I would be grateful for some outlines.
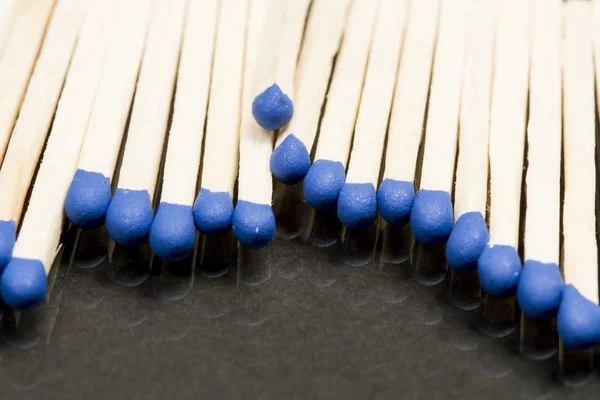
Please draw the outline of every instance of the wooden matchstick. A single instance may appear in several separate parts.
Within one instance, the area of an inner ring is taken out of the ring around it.
[[[17,7],[17,0],[7,0],[0,2],[0,59],[3,53],[6,42],[12,28]]]
[[[349,161],[347,178],[339,194],[337,209],[339,220],[346,226],[354,230],[366,229],[375,221],[377,210],[377,191],[380,175],[381,160],[383,153],[389,117],[396,81],[406,21],[410,2],[402,0],[380,0],[369,57],[369,64],[367,68],[362,96],[356,121],[355,132]]]
[[[500,4],[496,38],[496,52],[490,122],[489,153],[491,184],[489,243],[478,261],[478,272],[482,286],[489,295],[496,297],[509,297],[515,294],[521,271],[521,260],[518,253],[521,187],[523,163],[529,78],[530,20],[529,16],[530,1],[508,0]]]
[[[111,41],[97,96],[79,159],[77,171],[75,173],[65,201],[66,216],[77,227],[85,229],[96,227],[104,223],[107,209],[111,199],[111,181],[115,168],[136,84],[152,8],[152,2],[144,0],[133,0],[125,2],[119,2],[116,11],[115,29],[112,33]]]
[[[33,307],[43,301],[46,293],[47,276],[50,271],[59,242],[63,223],[63,204],[70,181],[74,173],[100,78],[115,10],[115,0],[92,0],[81,31],[58,106],[51,131],[14,250],[12,259],[2,274],[0,285],[0,291],[3,299],[11,308],[21,310]]]
[[[598,252],[596,236],[596,179],[595,148],[594,71],[592,37],[591,3],[582,1],[570,1],[563,6],[564,22],[562,56],[563,70],[564,171],[563,254],[562,265],[566,284],[558,311],[557,328],[564,347],[571,349],[583,350],[595,346],[600,340],[600,308],[598,304]],[[596,68],[596,77],[600,76]],[[599,36],[595,35],[596,42]]]
[[[118,186],[106,212],[106,228],[110,236],[117,244],[127,247],[134,247],[146,242],[154,218],[153,201],[167,128],[183,33],[184,17],[187,6],[187,0],[156,1],[140,72],[121,167],[119,173]]]
[[[149,236],[149,243],[154,253],[164,259],[171,261],[183,258],[193,250],[196,233],[192,208],[201,158],[204,127],[213,61],[213,53],[219,8],[219,0],[190,0],[187,13],[178,74],[173,119],[169,135],[160,202]]]
[[[346,178],[346,168],[352,143],[353,134],[362,92],[367,62],[375,24],[379,0],[374,1],[356,1],[352,4],[344,37],[336,63],[327,97],[327,104],[321,125],[314,163],[310,167],[304,179],[303,188],[304,196],[309,205],[318,210],[332,209],[337,206],[338,197]]]
[[[350,2],[349,0],[341,0],[333,2],[326,0],[314,0],[309,15],[301,52],[298,62],[294,101],[294,118],[285,131],[280,133],[270,160],[270,168],[275,178],[285,184],[296,184],[304,178],[310,166],[310,153],[317,134],[318,124],[322,106],[324,102],[333,62],[340,45],[346,23]]]

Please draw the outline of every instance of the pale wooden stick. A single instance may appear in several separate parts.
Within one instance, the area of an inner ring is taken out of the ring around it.
[[[121,167],[119,172],[118,185],[106,214],[106,227],[111,238],[121,245],[138,245],[146,240],[151,227],[153,216],[152,204],[161,160],[169,115],[183,33],[184,17],[188,0],[156,1],[146,49],[143,58]]]
[[[3,53],[6,42],[12,28],[17,7],[17,0],[5,0],[0,2],[0,59]]]
[[[20,279],[23,263],[8,264],[2,279],[2,290],[6,301],[6,288],[13,295],[11,307],[18,308],[31,305],[42,300],[45,293],[18,290],[27,285],[45,289],[45,277],[49,272],[59,243],[63,219],[63,204],[69,184],[75,170],[84,135],[100,78],[114,12],[114,0],[93,0],[91,4],[74,53],[48,141],[13,253],[14,260],[30,260],[43,266],[41,276],[24,276]],[[36,279],[25,285],[21,285],[25,279]],[[18,279],[10,284],[10,276]]]
[[[294,115],[287,128],[283,128],[277,139],[275,152],[271,161],[273,165],[272,171],[276,179],[288,184],[297,183],[303,178],[308,169],[310,161],[307,156],[310,153],[317,134],[318,123],[330,76],[334,57],[338,51],[346,23],[350,2],[349,0],[341,0],[334,2],[326,0],[315,0],[312,5],[308,19],[305,35],[296,72],[294,104]],[[287,162],[293,154],[285,155],[290,151],[294,153],[293,159],[304,160],[302,164],[287,165]],[[297,144],[292,148],[281,144],[288,138],[292,142]]]
[[[59,0],[51,19],[41,51],[30,81],[0,172],[0,192],[5,193],[0,200],[0,221],[12,221],[18,225],[24,201],[53,117],[82,21],[89,3],[89,0]]]
[[[13,27],[5,47],[3,55],[0,61],[0,91],[2,95],[0,99],[0,163],[3,159],[7,144],[21,105],[30,76],[43,39],[50,16],[56,0],[22,0],[18,2]]]

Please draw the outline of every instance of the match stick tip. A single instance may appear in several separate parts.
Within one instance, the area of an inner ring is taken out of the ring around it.
[[[154,218],[152,204],[148,191],[144,190],[131,190],[118,188],[109,205],[106,216],[106,228],[111,238],[118,244],[125,247],[136,247],[141,245],[147,241],[148,235]]]
[[[414,182],[402,181],[387,178],[382,181],[379,187],[377,195],[378,197],[378,204],[381,215],[386,222],[392,225],[401,226],[409,222],[411,212],[415,197]]]
[[[556,315],[563,293],[564,283],[560,269],[558,265],[554,263],[544,263],[533,260],[527,260],[524,264],[520,277],[517,289],[517,300],[522,311],[530,318],[537,320],[546,320]]]
[[[516,292],[517,287],[522,267],[520,257],[517,251],[514,247],[505,245],[497,245],[485,248],[478,261],[478,272],[481,284],[488,294],[496,297],[503,298],[513,296]]]
[[[238,241],[247,248],[253,250],[261,249],[268,246],[274,239],[276,228],[276,223],[274,214],[270,205],[254,203],[248,201],[240,200],[236,205],[233,215],[232,222],[233,233]]]
[[[469,212],[460,216],[457,220],[450,234],[446,247],[446,258],[449,266],[456,271],[474,271],[477,267],[477,261],[485,249],[489,239],[489,234],[484,216],[479,212]]]
[[[188,205],[175,204],[164,202],[160,203],[155,217],[150,229],[149,238],[149,243],[154,254],[164,260],[171,262],[182,260],[192,252],[195,244],[196,232],[192,212],[192,208]]]
[[[343,186],[338,199],[338,205],[337,210],[340,221],[348,228],[358,230],[366,229],[374,223],[377,213],[377,195],[373,184],[369,183],[346,183]]]
[[[410,224],[412,232],[417,240],[427,245],[439,245],[446,242],[451,232],[453,225],[453,208],[449,192],[434,190],[420,190],[417,194],[414,201],[410,216]]]
[[[252,104],[252,114],[256,121],[263,129],[271,131],[277,130],[288,124],[294,114],[294,108],[291,99],[285,94],[281,90],[277,84],[274,84],[255,97]]]
[[[304,198],[310,206],[317,210],[326,210],[334,208],[337,204],[340,192],[345,182],[346,175],[344,166],[341,162],[323,159],[315,161],[308,171],[304,179],[303,186],[303,190]]]
[[[592,347],[600,342],[600,307],[595,303],[587,299],[572,285],[566,285],[564,289],[561,302],[558,310],[557,327],[560,337],[565,347],[576,350],[584,350]]]
[[[45,298],[47,289],[47,276],[43,265],[41,261],[37,260],[17,258],[13,258],[8,264],[2,275],[0,285],[0,293],[2,298],[7,305],[14,310],[25,311],[34,308],[43,302]]]
[[[273,175],[277,180],[285,184],[290,185],[298,183],[304,178],[310,167],[310,155],[305,145],[294,134],[289,134],[280,145],[276,147],[271,156],[270,161],[270,168]]]
[[[199,231],[206,235],[221,235],[229,231],[231,224],[234,209],[231,197],[228,192],[213,192],[202,187],[195,201],[193,209],[193,216],[195,224]]]
[[[0,221],[0,273],[10,261],[12,256],[12,253],[16,239],[16,226],[15,221],[12,220],[8,221]]]
[[[110,179],[102,174],[97,172],[91,172],[79,169],[75,173],[65,199],[65,212],[68,219],[76,226],[83,229],[89,229],[97,227],[104,223],[107,210],[111,200],[111,188]]]

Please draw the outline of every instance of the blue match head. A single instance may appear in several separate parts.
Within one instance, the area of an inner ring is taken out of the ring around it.
[[[66,196],[65,203],[65,209],[66,215],[71,222],[76,226],[83,229],[88,229],[98,227],[104,223],[107,210],[111,200],[111,188],[110,179],[102,174],[97,172],[89,172],[84,170],[78,169],[75,174]]]
[[[148,191],[144,190],[139,190],[117,189],[108,208],[106,216],[106,228],[111,238],[118,244],[124,247],[136,247],[141,245],[147,241],[149,232],[154,218],[152,205]]]
[[[276,228],[275,216],[270,205],[266,204],[259,204],[241,200],[237,204],[234,210],[232,222],[233,233],[238,241],[244,246],[249,249],[255,250],[267,247],[274,239]]]
[[[456,271],[472,271],[476,269],[478,259],[486,248],[489,239],[489,235],[486,223],[483,215],[479,212],[469,212],[460,216],[452,229],[446,245],[446,258],[449,266]]]
[[[338,198],[346,179],[345,169],[342,163],[334,161],[321,159],[316,161],[310,167],[304,179],[303,188],[304,198],[310,206],[317,210],[326,210],[334,208],[337,204]]]
[[[256,96],[252,105],[252,113],[257,123],[265,130],[278,130],[287,124],[292,118],[294,111],[293,103],[289,97],[283,93],[277,84],[273,84],[263,92]]]
[[[551,263],[544,263],[532,260],[527,260],[524,264],[520,277],[517,289],[517,299],[521,309],[527,316],[535,320],[545,320],[555,316],[562,298],[564,284],[561,272],[557,264]]]
[[[167,261],[173,262],[181,260],[190,254],[193,250],[195,243],[196,232],[191,207],[186,205],[167,203],[160,203],[155,217],[152,223],[149,235],[149,243],[152,250],[158,257]]]
[[[42,303],[45,299],[47,288],[47,278],[45,270],[41,261],[37,260],[18,258],[13,258],[8,264],[2,274],[0,282],[0,293],[2,298],[7,305],[14,310],[25,311],[33,308]]]
[[[210,190],[202,188],[199,193],[195,201],[193,209],[193,215],[196,226],[200,232],[206,235],[219,235],[228,232],[230,228],[234,209],[232,200],[228,192],[211,192]]]
[[[379,187],[377,195],[379,209],[384,220],[392,225],[404,225],[409,222],[415,196],[414,186],[413,182],[404,181],[400,181],[392,179],[384,179]]]
[[[16,239],[16,225],[14,221],[10,220],[11,221],[0,221],[0,273],[11,259],[14,246]]]
[[[582,296],[576,288],[571,285],[566,285],[564,289],[561,302],[558,310],[557,323],[557,327],[559,335],[566,348],[577,350],[584,350],[594,346],[600,342],[600,306]]]
[[[337,211],[340,221],[347,227],[351,229],[359,230],[368,228],[375,220],[377,212],[377,195],[373,184],[369,183],[346,183],[340,192]]]
[[[296,137],[292,133],[283,140],[283,142],[275,148],[270,158],[270,168],[273,175],[277,180],[285,184],[291,185],[299,182],[304,178],[308,171],[310,166],[310,155],[304,144]]]
[[[478,261],[478,272],[481,284],[488,294],[496,297],[503,298],[510,297],[516,293],[522,266],[518,252],[514,247],[503,245],[497,245],[485,248]]]
[[[420,190],[417,194],[414,201],[410,216],[410,224],[412,232],[417,240],[427,245],[440,245],[447,241],[453,226],[453,209],[449,192],[434,190]]]

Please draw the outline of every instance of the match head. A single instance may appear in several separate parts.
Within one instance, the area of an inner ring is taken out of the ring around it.
[[[232,226],[234,235],[239,242],[248,249],[257,250],[268,246],[274,239],[276,228],[276,221],[271,206],[267,204],[259,204],[241,200],[237,204],[233,213]]]
[[[280,145],[275,148],[270,158],[270,168],[273,175],[277,180],[285,184],[291,185],[299,182],[304,178],[308,171],[310,166],[310,154],[302,141],[292,134],[289,134]]]
[[[449,267],[455,270],[463,272],[476,270],[477,266],[477,261],[486,248],[489,239],[489,235],[485,219],[480,212],[469,212],[460,216],[452,229],[446,245],[446,257]]]
[[[509,297],[515,294],[519,280],[522,267],[520,258],[517,251],[514,247],[505,245],[497,245],[485,248],[478,261],[478,272],[481,284],[488,294],[496,297],[503,298]]]
[[[232,200],[228,192],[213,192],[202,187],[195,201],[193,209],[193,216],[196,227],[202,233],[206,235],[220,235],[228,232],[231,226],[232,218],[234,210]]]
[[[404,225],[409,222],[415,196],[414,186],[413,182],[404,181],[400,181],[392,179],[384,179],[380,185],[377,194],[378,204],[381,215],[385,221],[392,225]]]
[[[258,124],[265,130],[277,130],[288,124],[294,114],[294,108],[291,99],[285,94],[281,90],[277,84],[274,84],[254,98],[252,106],[252,114]]]
[[[564,289],[561,302],[558,310],[557,323],[557,327],[559,335],[565,346],[570,349],[583,350],[593,347],[600,342],[600,307],[580,294],[578,290],[572,285],[566,285]]]
[[[338,199],[338,206],[337,210],[340,221],[348,228],[358,230],[365,229],[372,225],[375,221],[377,210],[377,195],[373,184],[369,183],[346,183],[343,186]]]
[[[11,259],[13,249],[15,244],[16,238],[16,226],[15,222],[11,220],[12,221],[0,221],[0,273]]]
[[[107,210],[111,200],[111,188],[110,179],[102,174],[97,172],[91,172],[79,169],[75,173],[71,184],[68,190],[65,201],[65,210],[67,218],[76,226],[83,229],[88,229],[98,227],[104,223]]]
[[[118,244],[125,247],[135,247],[139,246],[147,241],[149,232],[154,218],[152,204],[148,191],[144,190],[131,190],[118,188],[116,191],[108,208],[106,216],[106,228],[111,238]]]
[[[345,182],[346,175],[344,165],[340,162],[320,159],[316,161],[310,167],[304,179],[303,186],[304,197],[309,205],[317,210],[326,210],[334,208],[337,204],[339,195]]]
[[[5,303],[11,308],[15,310],[24,311],[34,308],[43,302],[45,298],[47,289],[47,276],[43,264],[38,260],[17,258],[13,258],[6,267],[1,277],[0,284],[0,294]]]
[[[449,192],[434,190],[420,190],[417,194],[414,201],[410,216],[410,224],[412,232],[417,240],[427,245],[440,245],[447,241],[453,226],[453,208]]]
[[[182,260],[193,251],[195,243],[196,233],[191,207],[186,205],[167,203],[160,203],[149,233],[149,243],[152,250],[159,258],[172,262]]]
[[[527,260],[524,264],[517,287],[517,300],[522,311],[529,317],[535,320],[545,320],[555,316],[561,301],[563,293],[564,284],[561,272],[558,265],[553,263],[544,263],[532,260]]]

